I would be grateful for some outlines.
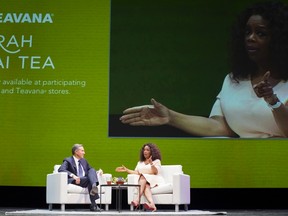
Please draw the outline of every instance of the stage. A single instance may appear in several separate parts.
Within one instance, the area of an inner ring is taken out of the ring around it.
[[[86,215],[102,215],[106,216],[127,215],[136,215],[143,216],[147,215],[152,216],[160,215],[167,216],[180,216],[201,215],[225,215],[228,213],[220,211],[222,212],[195,210],[181,211],[177,212],[169,211],[158,211],[154,212],[136,211],[129,211],[127,210],[119,212],[114,210],[106,211],[92,212],[88,210],[68,210],[64,211],[56,210],[50,211],[47,209],[35,209],[33,210],[23,210],[7,211],[6,210],[5,215],[54,215],[62,215],[60,216],[69,215],[75,215],[79,216]]]
[[[172,211],[165,211],[163,210],[155,212],[147,212],[135,211],[131,212],[126,210],[119,213],[118,211],[113,210],[109,211],[95,212],[91,212],[88,210],[78,209],[80,210],[72,209],[67,210],[64,212],[59,211],[61,210],[56,210],[50,211],[47,209],[36,209],[14,208],[0,208],[0,216],[9,215],[42,216],[52,216],[56,215],[60,216],[69,215],[101,215],[105,216],[130,215],[136,215],[143,216],[147,215],[152,216],[160,215],[165,216],[172,216],[203,215],[218,215],[241,216],[287,216],[288,214],[288,210],[265,209],[251,210],[230,210],[232,209],[224,210],[194,210],[174,212]]]

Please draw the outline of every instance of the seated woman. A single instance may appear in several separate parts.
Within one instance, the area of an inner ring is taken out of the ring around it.
[[[161,154],[159,149],[156,144],[149,143],[145,143],[142,147],[140,151],[140,158],[134,171],[127,168],[123,165],[121,167],[117,167],[116,170],[118,172],[126,172],[129,174],[136,174],[140,176],[138,182],[140,186],[140,195],[134,200],[130,203],[136,208],[138,208],[140,203],[139,197],[140,197],[144,194],[148,202],[144,203],[144,208],[148,210],[154,211],[158,210],[157,209],[154,202],[152,197],[151,188],[155,187],[161,184],[166,183],[161,175]]]

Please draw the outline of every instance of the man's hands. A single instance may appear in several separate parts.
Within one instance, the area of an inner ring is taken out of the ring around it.
[[[80,184],[80,177],[76,176],[75,174],[71,174],[71,176],[75,181],[76,184]]]

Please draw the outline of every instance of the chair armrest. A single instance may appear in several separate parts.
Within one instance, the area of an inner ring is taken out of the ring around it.
[[[111,205],[112,199],[112,187],[102,187],[101,190],[101,192],[105,194],[106,195],[102,197],[102,202],[105,203],[110,203]],[[107,183],[107,179],[108,177],[112,178],[112,174],[108,173],[103,173],[102,175],[98,174],[99,188],[99,192],[100,194],[100,185],[106,184]]]
[[[106,184],[107,183],[107,179],[108,177],[112,177],[112,174],[108,173],[105,173],[101,174],[97,173],[97,177],[98,179],[99,185]]]
[[[52,173],[47,175],[46,182],[46,203],[65,203],[67,199],[67,193],[68,177],[66,172],[62,172],[58,173]]]
[[[130,206],[131,202],[135,199],[135,197],[139,196],[138,193],[138,186],[137,188],[132,187],[128,187],[127,190],[128,203]],[[140,175],[134,174],[128,174],[127,177],[127,183],[130,184],[138,184],[139,176]]]
[[[173,201],[177,204],[190,204],[190,176],[186,174],[174,174],[173,177]]]
[[[128,180],[127,181],[128,184],[138,184],[139,175],[135,174],[128,174],[127,177]]]

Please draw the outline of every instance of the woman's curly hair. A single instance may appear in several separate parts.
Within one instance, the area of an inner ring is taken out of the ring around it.
[[[274,70],[279,74],[277,78],[287,81],[288,79],[288,7],[284,3],[272,1],[266,1],[268,2],[257,3],[246,9],[238,18],[232,30],[230,49],[230,58],[232,76],[234,80],[238,81],[242,79],[247,79],[250,75],[254,75],[257,71],[257,66],[254,62],[249,59],[246,51],[244,42],[246,27],[247,22],[251,15],[259,15],[268,22],[268,28],[271,33],[270,48],[269,48],[271,67]]]
[[[157,145],[152,143],[147,143],[143,145],[140,151],[140,161],[145,161],[145,158],[143,153],[144,151],[145,146],[148,146],[150,149],[152,157],[152,160],[156,160],[157,159],[161,160],[162,156],[161,158],[161,153]]]

